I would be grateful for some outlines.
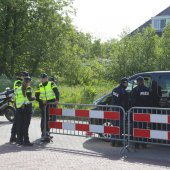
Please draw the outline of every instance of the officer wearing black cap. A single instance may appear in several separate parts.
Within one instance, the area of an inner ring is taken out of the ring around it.
[[[131,95],[131,105],[132,107],[136,106],[141,107],[147,107],[151,106],[151,97],[149,88],[147,88],[144,84],[144,78],[141,76],[140,76],[136,78],[137,84],[137,86],[132,90]]]
[[[20,87],[22,84],[22,82],[24,78],[25,77],[29,76],[29,73],[26,71],[21,71],[17,76],[17,78],[14,83],[13,90],[14,88],[14,95],[18,87]],[[14,117],[14,121],[11,129],[11,134],[10,141],[11,143],[16,142],[16,123],[17,125],[16,121],[16,117]]]
[[[36,98],[36,99],[39,103],[39,106],[41,110],[41,125],[42,139],[45,136],[49,136],[49,128],[48,123],[49,119],[48,106],[47,107],[45,106],[49,103],[55,103],[57,105],[59,101],[59,92],[55,83],[50,81],[48,81],[48,75],[45,73],[44,73],[40,75],[40,79],[41,83],[39,84],[38,89],[35,94]],[[46,109],[46,132],[44,131],[44,127],[45,111],[45,107]]]
[[[32,96],[32,89],[29,84],[31,80],[32,79],[28,76],[23,78],[22,86],[18,87],[15,94],[16,110],[17,110],[16,114],[17,124],[17,143],[18,145],[31,146],[34,144],[32,143],[31,143],[29,139],[29,135],[28,132],[31,118],[32,112],[32,101],[36,99],[33,97]]]
[[[123,107],[126,111],[128,108],[128,94],[125,89],[127,88],[128,84],[128,79],[126,78],[122,78],[118,87],[114,88],[112,92],[112,105],[117,105]]]
[[[119,86],[118,86],[112,90],[112,99],[111,104],[114,105],[120,106],[124,108],[126,112],[128,109],[128,94],[125,89],[127,88],[128,84],[128,79],[124,77],[124,78],[121,79]],[[120,121],[119,123],[116,121],[111,122],[113,123],[113,125],[121,124],[120,125],[120,130],[121,128],[120,134],[124,133],[123,132],[123,114],[121,111],[120,116]],[[111,144],[113,146],[118,145],[122,145],[121,144],[120,142],[113,141],[112,139]],[[113,135],[112,137],[114,137]]]
[[[151,107],[151,96],[149,88],[147,88],[144,84],[144,78],[141,76],[140,76],[136,78],[137,84],[137,86],[132,90],[131,95],[131,107]],[[146,129],[147,127],[147,123],[143,122],[137,122],[139,123],[134,122],[133,124],[133,128],[141,128]],[[140,113],[147,113],[147,110],[145,109],[138,109],[134,112],[138,111],[136,112]],[[136,143],[135,146],[137,148],[139,148],[139,144],[140,145],[145,148],[146,146],[146,144],[142,144]],[[145,141],[146,143],[146,139],[142,139],[142,141]],[[141,139],[139,139],[140,142]],[[132,131],[131,133],[133,133]],[[131,118],[132,120],[132,117]]]

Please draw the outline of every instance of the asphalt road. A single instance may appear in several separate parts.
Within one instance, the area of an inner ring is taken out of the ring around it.
[[[48,170],[52,169],[75,170],[95,170],[112,169],[121,170],[141,170],[151,170],[151,169],[155,170],[170,169],[170,146],[159,146],[151,145],[146,149],[140,149],[136,151],[126,152],[123,157],[120,153],[121,147],[111,147],[110,143],[104,141],[100,139],[95,139],[76,136],[72,136],[64,135],[54,134],[53,143],[45,144],[40,144],[40,120],[37,118],[33,118],[31,122],[30,129],[30,141],[35,143],[33,147],[19,147],[14,144],[9,143],[11,124],[4,117],[0,117],[0,169],[4,170],[13,169],[20,170],[26,169],[31,170],[38,169],[43,170],[48,169]]]

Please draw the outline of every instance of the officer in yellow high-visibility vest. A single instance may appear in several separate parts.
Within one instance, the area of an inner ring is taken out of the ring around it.
[[[19,73],[16,80],[15,81],[13,87],[14,91],[14,95],[18,87],[20,87],[22,84],[22,82],[24,78],[25,77],[29,76],[29,73],[25,71],[23,71]],[[10,140],[11,143],[16,142],[16,123],[17,125],[16,120],[16,115],[14,118],[13,124],[11,129],[11,133]],[[16,106],[14,103],[15,107],[16,107]]]
[[[30,142],[28,132],[29,127],[32,113],[32,101],[36,98],[32,97],[32,89],[29,84],[29,83],[31,80],[32,79],[28,76],[29,77],[24,77],[22,84],[20,87],[18,87],[15,93],[16,110],[17,128],[17,143],[18,145],[31,146],[34,144]]]
[[[41,137],[48,136],[49,136],[49,128],[48,124],[49,118],[48,107],[45,106],[49,103],[55,103],[57,105],[59,101],[59,92],[57,87],[55,83],[50,81],[48,81],[48,75],[45,73],[44,73],[40,75],[40,79],[41,83],[39,85],[37,90],[35,94],[36,98],[36,100],[39,102],[39,106],[41,110],[41,130],[42,134]],[[44,127],[45,111],[45,107],[46,109],[46,132],[44,132]]]

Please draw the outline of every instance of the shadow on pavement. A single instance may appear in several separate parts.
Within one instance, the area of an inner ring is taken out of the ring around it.
[[[58,140],[56,136],[56,141],[54,139],[54,143],[40,143],[40,139],[36,139],[34,142],[33,140],[34,146],[31,147],[27,146],[23,146],[19,147],[15,144],[7,143],[0,145],[0,154],[11,153],[26,151],[44,151],[57,152],[66,153],[74,155],[97,157],[101,157],[106,158],[112,160],[122,160],[126,162],[143,164],[156,165],[164,167],[170,167],[170,156],[169,158],[170,151],[170,147],[168,146],[149,145],[148,148],[144,149],[139,149],[135,152],[134,150],[131,150],[131,152],[125,152],[125,154],[123,157],[120,153],[122,147],[112,147],[109,142],[105,142],[105,141],[101,139],[93,138],[85,139],[85,140],[84,144],[82,141],[83,148],[78,146],[78,148],[76,144],[76,143],[81,144],[78,140],[80,139],[75,137],[75,143],[73,138],[69,137],[69,138],[59,136]],[[73,140],[70,142],[74,142],[74,147],[70,143],[69,148],[66,143],[66,145],[62,144],[62,145],[58,144],[56,145],[55,141],[63,142],[65,141],[63,140]]]
[[[8,125],[13,124],[11,122],[7,121],[0,121],[0,127],[6,125]]]
[[[86,156],[99,157],[103,157],[103,153],[95,152],[84,150],[66,148],[64,147],[65,148],[60,147],[56,147],[54,143],[54,146],[53,143],[42,143],[44,144],[40,144],[42,149],[47,150],[53,152],[70,153],[68,154],[79,155],[83,156],[82,155]],[[120,156],[119,154],[117,159],[121,158],[120,157]],[[39,140],[35,141],[33,142],[38,142],[39,144]]]
[[[8,153],[12,153],[26,151],[41,151],[41,150],[45,151],[56,152],[67,153],[75,155],[80,155],[96,157],[101,157],[105,156],[106,158],[106,155],[103,155],[103,153],[87,151],[85,150],[81,150],[65,148],[61,148],[57,147],[51,143],[42,143],[41,144],[40,139],[38,139],[32,142],[35,144],[32,146],[18,146],[15,144],[10,143],[6,143],[2,145],[0,145],[0,155],[3,154]],[[115,159],[119,159],[120,157],[120,155],[119,154],[115,154]]]
[[[152,145],[148,145],[148,147],[144,149],[139,149],[135,152],[133,149],[131,152],[127,152],[126,155],[125,161],[132,162],[136,162],[148,164],[163,166],[170,167],[170,156],[169,158],[170,150],[170,146],[164,146]]]
[[[120,152],[121,148],[119,147],[114,147],[114,150],[113,148],[110,144],[110,142],[107,142],[101,139],[93,138],[89,138],[91,139],[87,140],[83,143],[83,147],[88,150],[96,152],[96,153],[100,153],[103,157],[111,159],[109,158],[111,158],[115,160],[117,159],[121,159],[122,156],[121,156]]]
[[[16,152],[27,151],[39,151],[45,149],[46,149],[48,143],[44,143],[42,144],[40,143],[40,139],[35,140],[33,143],[35,144],[32,146],[17,146],[17,144],[16,143],[12,143],[8,142],[1,145],[0,146],[0,156],[1,154],[10,153]]]
[[[84,142],[83,147],[89,150],[102,154],[103,157],[114,160],[117,159],[123,159],[124,161],[134,163],[132,162],[146,164],[157,165],[161,166],[170,167],[170,155],[169,157],[170,151],[170,146],[164,146],[152,145],[148,145],[148,147],[144,149],[142,148],[135,151],[134,149],[131,149],[129,153],[126,149],[123,156],[120,153],[120,152],[123,147],[112,147],[110,144],[110,142],[105,142],[101,139],[96,139],[92,138]]]

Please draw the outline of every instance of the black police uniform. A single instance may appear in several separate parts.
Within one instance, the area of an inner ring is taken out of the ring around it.
[[[126,112],[128,109],[128,94],[122,84],[119,85],[119,86],[114,89],[113,88],[112,95],[112,105],[117,105],[123,107],[125,110]]]
[[[147,87],[143,85],[140,85],[136,87],[132,90],[131,95],[131,106],[133,107],[135,106],[140,107],[147,107],[151,106],[151,99],[149,87],[148,89]]]
[[[125,78],[124,77],[121,81],[120,85],[112,90],[112,99],[111,104],[114,105],[120,106],[124,108],[126,112],[128,109],[128,94],[126,90],[125,91],[126,87],[122,84],[125,82],[127,82],[129,81]],[[119,124],[119,121],[113,121],[111,122],[115,125],[119,125],[120,124],[120,133],[121,135],[119,136],[123,137],[121,136],[123,133],[123,122],[124,124],[123,117],[124,117],[122,111],[120,111],[120,122]],[[111,141],[112,145],[115,145],[115,141]],[[113,135],[112,137],[114,137]]]
[[[137,83],[138,81],[140,82],[141,80],[141,84],[140,84],[133,89],[131,93],[131,106],[134,107],[151,107],[152,104],[150,91],[149,88],[146,87],[143,82],[144,81],[142,77],[138,77],[140,78],[137,78]],[[137,122],[139,123],[134,122],[133,125],[133,127],[131,129],[131,134],[133,133],[132,129],[135,128],[141,128],[146,129],[147,127],[147,123],[143,122]],[[147,110],[145,109],[142,110],[140,109],[136,110],[133,111],[138,112],[147,113]],[[141,138],[137,139],[140,141],[145,141],[145,142],[148,140],[144,139],[139,139]],[[134,145],[138,148],[139,147],[139,143],[137,143]],[[146,147],[146,144],[142,144],[143,147]],[[132,118],[131,116],[131,120],[132,122]]]

